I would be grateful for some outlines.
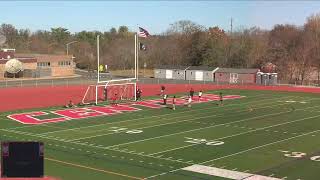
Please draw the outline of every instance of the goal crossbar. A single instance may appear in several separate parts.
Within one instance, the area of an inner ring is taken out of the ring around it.
[[[88,86],[84,95],[82,99],[82,104],[88,105],[86,104],[90,104],[93,102],[86,102],[86,98],[90,95],[91,92],[90,91],[94,90],[94,103],[97,105],[99,101],[99,89],[105,91],[102,93],[104,93],[109,89],[107,88],[116,87],[124,87],[124,89],[122,89],[122,92],[120,92],[119,96],[122,101],[124,96],[125,96],[124,93],[132,94],[133,101],[134,100],[136,100],[136,82],[122,83],[113,84],[113,82],[118,82],[120,81],[116,81],[110,82],[110,81],[105,84],[90,85]],[[133,88],[128,88],[130,86]],[[106,96],[105,98],[107,98]],[[123,82],[123,79],[122,80]],[[133,92],[130,92],[131,91]]]

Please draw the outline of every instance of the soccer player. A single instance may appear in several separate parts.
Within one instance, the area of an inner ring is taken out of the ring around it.
[[[161,88],[160,92],[160,96],[163,96],[165,91],[165,86],[162,85]]]
[[[220,105],[223,106],[223,96],[221,91],[219,94],[219,97]]]
[[[193,88],[192,87],[190,90],[189,96],[190,95],[193,100],[194,92]]]
[[[71,99],[67,105],[65,105],[66,108],[70,108],[75,107],[72,101]]]
[[[199,102],[201,98],[203,93],[202,90],[200,90],[198,96],[198,100]]]
[[[117,103],[117,94],[113,94],[115,95],[112,97],[112,105],[115,105],[116,107]]]
[[[176,96],[173,96],[172,101],[172,109],[175,110]]]
[[[189,96],[188,101],[188,107],[191,108],[192,99],[191,96]]]
[[[142,91],[139,87],[136,92],[136,101],[141,100],[141,97]]]
[[[163,105],[166,105],[167,103],[167,99],[168,95],[164,94],[163,97]]]
[[[108,96],[107,93],[107,88],[105,86],[104,91],[104,99],[106,102],[108,97],[106,96]]]

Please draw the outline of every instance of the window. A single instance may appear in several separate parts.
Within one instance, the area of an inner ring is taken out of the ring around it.
[[[37,62],[37,66],[40,67],[49,67],[50,66],[50,62]]]
[[[59,61],[58,64],[60,66],[71,66],[71,61]]]

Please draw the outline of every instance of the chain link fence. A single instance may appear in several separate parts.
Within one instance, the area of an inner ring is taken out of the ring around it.
[[[27,79],[4,80],[0,81],[0,88],[19,87],[30,87],[49,86],[53,87],[58,86],[64,86],[69,87],[67,86],[82,85],[93,85],[97,83],[96,76],[81,76],[83,77],[70,78],[48,79],[31,79],[25,80]],[[137,82],[144,84],[200,84],[223,85],[254,85],[252,84],[248,84],[241,82],[234,83],[222,82],[203,81],[187,80],[167,79],[145,78],[140,78]],[[319,87],[318,83],[314,81],[306,81],[301,86],[301,82],[295,81],[297,82],[290,82],[282,80],[278,80],[277,86],[282,86],[282,85],[310,87]],[[262,86],[269,86],[266,84],[262,84]]]

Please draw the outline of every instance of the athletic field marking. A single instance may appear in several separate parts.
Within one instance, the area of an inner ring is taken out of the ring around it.
[[[141,178],[128,175],[124,174],[111,171],[107,170],[99,169],[91,167],[78,164],[67,162],[63,161],[50,158],[44,158],[47,160],[62,164],[68,165],[70,166],[82,168],[91,170],[104,173],[106,174],[110,174],[123,177],[131,179],[142,180],[145,178]]]
[[[216,114],[212,115],[204,116],[197,118],[193,118],[177,121],[171,122],[160,124],[149,126],[147,126],[139,128],[137,129],[145,129],[155,127],[171,124],[179,123],[183,122],[187,122],[197,120],[206,118],[211,117],[222,117],[226,114],[224,113],[219,113],[221,114]],[[115,134],[120,133],[122,132],[114,132],[112,133],[98,134],[96,135],[84,137],[82,138],[72,139],[69,141],[75,141],[80,140],[93,138],[103,136]],[[259,108],[254,108],[257,109],[261,109],[268,108],[276,106],[279,106],[279,104],[271,106],[266,106]],[[180,116],[178,117],[176,117],[168,120],[172,121],[170,120],[174,119],[179,119],[182,117]],[[237,112],[245,112],[248,110],[242,110],[240,111],[234,111]],[[138,125],[143,124],[145,123],[141,123],[137,124],[133,124],[136,125]],[[164,120],[157,120],[159,121],[154,121],[156,122],[160,121],[160,122]],[[191,115],[186,116],[187,117]],[[284,103],[283,105],[285,105]],[[154,122],[153,120],[152,122]],[[126,125],[125,127],[127,127]]]
[[[270,143],[265,144],[260,146],[256,146],[256,147],[245,150],[235,153],[221,157],[214,159],[206,161],[197,164],[199,164],[199,165],[214,161],[226,158],[240,154],[251,151],[257,149],[265,147],[271,145],[279,143],[290,140],[304,136],[315,133],[320,132],[320,128],[319,130],[312,131],[307,133],[304,133],[300,135],[284,139]],[[155,177],[161,176],[166,174],[181,170],[180,168],[178,169],[177,169],[170,171],[159,174],[154,175],[146,178],[144,179],[149,179]],[[249,170],[247,170],[243,172],[249,172]]]
[[[193,163],[184,162],[171,159],[163,158],[159,158],[151,156],[139,154],[139,153],[124,152],[124,151],[109,148],[96,146],[92,145],[90,145],[83,143],[69,142],[73,144],[85,146],[94,148],[108,150],[118,152],[125,153],[129,154],[136,155],[144,157],[147,157],[155,159],[166,160],[174,162],[178,162],[186,164],[191,164]],[[11,130],[2,129],[2,131],[4,131],[19,134],[32,136],[37,137],[43,138],[51,140],[54,140],[66,143],[65,141],[62,141],[58,139],[53,139],[43,136],[41,136],[34,134],[27,133],[19,131]],[[54,145],[57,146],[61,146],[59,145]],[[80,151],[82,150],[80,149],[79,149]]]
[[[315,116],[299,119],[292,121],[290,121],[282,123],[269,126],[261,128],[257,128],[257,129],[244,132],[227,136],[224,137],[211,140],[212,141],[216,141],[226,139],[228,138],[237,136],[254,132],[259,131],[270,128],[280,126],[297,122],[303,121],[307,119],[312,119],[320,116],[320,115],[316,115],[318,116]],[[188,145],[176,148],[163,151],[150,154],[148,155],[155,155],[163,153],[180,149],[182,149],[193,146],[200,145],[198,144],[190,144],[192,145]],[[286,111],[289,112],[291,111]]]
[[[250,180],[258,180],[256,179],[265,180],[279,180],[281,179],[264,176],[259,175],[255,174],[246,173],[233,170],[222,169],[225,167],[218,168],[201,165],[194,164],[196,165],[189,166],[181,169],[184,170],[199,173],[208,175],[213,176],[220,177],[237,180],[241,179]]]
[[[193,121],[197,119],[200,119],[214,116],[221,117],[221,116],[217,116],[220,114],[216,115],[212,115],[198,118],[194,118],[185,120],[172,122],[168,123],[166,123],[150,126],[142,127],[138,129],[145,129],[147,128],[160,126],[164,125],[177,123],[184,122]],[[91,136],[80,138],[69,140],[71,141],[75,141],[85,139],[93,138],[107,135],[110,135],[115,134],[120,132],[115,132],[117,133],[110,133],[100,134],[92,136]],[[260,109],[267,108],[275,106],[279,106],[279,104],[271,106],[269,106],[258,108],[255,109]],[[243,111],[236,111],[239,112],[246,112],[246,110],[241,110]],[[175,117],[177,118],[173,118],[173,119],[182,118],[180,117]],[[221,115],[225,114],[223,113],[221,113]],[[313,107],[309,107],[307,108],[311,108]],[[245,128],[247,127],[243,127],[241,128]],[[230,125],[225,125],[228,126]],[[284,103],[283,105],[285,105]],[[156,122],[158,122],[157,120]],[[135,125],[137,125],[136,123]]]
[[[145,117],[132,119],[118,122],[105,123],[101,124],[88,126],[76,128],[67,129],[63,130],[52,131],[44,133],[41,134],[48,134],[58,132],[69,131],[73,131],[81,129],[89,128],[94,127],[107,125],[114,124],[120,124],[126,122],[134,121],[142,119],[150,118],[155,117],[160,117],[173,115],[186,113],[187,112],[200,111],[198,110],[184,110],[186,111],[176,112],[172,112],[160,115],[157,115]],[[267,101],[271,100],[278,99],[279,97],[275,97],[275,98],[264,99],[255,101],[252,101],[244,103],[240,103],[228,104],[223,107],[236,106],[251,103],[263,101]],[[213,109],[217,109],[221,107],[211,106],[213,107],[200,109],[202,110]],[[301,98],[298,96],[283,96],[285,97],[281,97],[279,99],[292,97],[297,98]],[[252,97],[258,97],[263,96],[265,95],[260,95],[258,96],[252,96],[245,98],[248,99]],[[23,126],[26,127],[33,127],[31,126]],[[210,103],[209,101],[208,103]],[[145,111],[147,111],[146,109]]]
[[[105,134],[91,136],[93,139],[93,137],[97,137],[107,135],[119,133],[117,132],[115,133],[103,133]],[[135,124],[125,126],[123,127],[128,127],[135,126],[141,124],[145,125],[147,123],[145,122],[141,123]],[[74,139],[72,140],[88,139],[91,137],[82,137],[84,138]],[[150,123],[160,122],[164,120],[157,120],[155,121],[150,121]],[[87,132],[89,133],[94,132],[98,132],[93,130],[91,131]],[[144,127],[142,128],[154,127],[156,126],[147,126],[149,127]],[[173,118],[174,119],[182,118],[180,117],[182,116]],[[270,103],[262,103],[264,104],[260,104],[258,105],[268,104]],[[174,123],[179,123],[179,122],[180,121],[177,121],[175,122],[171,122]],[[100,131],[105,131],[105,129],[101,130],[97,130]],[[51,133],[49,132],[47,133],[43,133],[41,134],[46,134]],[[247,110],[243,110],[244,113]],[[285,105],[286,105],[286,103],[282,104]],[[248,103],[244,103],[242,104],[246,104]],[[268,107],[272,107],[274,106],[270,106]],[[259,109],[261,108],[257,108],[255,109]],[[189,120],[185,120],[186,121],[190,121]],[[200,111],[203,110],[202,108]],[[187,117],[190,115],[185,116]],[[183,122],[185,122],[183,121],[181,121],[180,122]],[[273,105],[276,106],[278,105]],[[241,112],[243,111],[238,111]],[[106,124],[101,124],[104,125]],[[191,119],[190,122],[191,121],[192,121]],[[119,123],[121,123],[120,121]],[[168,124],[170,124],[169,122]],[[159,125],[155,125],[157,126]],[[55,132],[57,132],[56,130]]]
[[[246,121],[253,119],[255,119],[265,117],[281,114],[290,112],[292,111],[282,111],[284,112],[275,113],[259,116],[257,116],[240,120],[227,123],[219,124],[211,126],[203,127],[204,128],[199,128],[191,130],[179,132],[171,134],[169,134],[161,136],[154,137],[140,140],[129,142],[116,145],[108,146],[107,147],[107,148],[120,146],[130,144],[146,141],[160,138],[165,137],[172,136],[174,135],[186,133],[201,130],[211,128],[222,126],[229,124],[233,124]],[[313,107],[317,107],[319,106],[315,106]],[[312,108],[311,106],[310,108]]]
[[[270,143],[259,146],[258,146],[245,150],[235,153],[221,157],[214,159],[203,162],[201,164],[207,163],[209,162],[218,160],[226,158],[240,154],[250,151],[257,149],[258,149],[271,145],[286,141],[297,138],[308,135],[313,134],[319,132],[320,132],[320,129],[306,133],[304,133],[300,135],[295,136],[281,140],[280,140]]]
[[[148,178],[144,178],[144,180],[150,179],[156,177],[164,175],[170,173],[175,172],[180,170],[181,169],[177,169],[173,170],[159,174],[147,177]]]

